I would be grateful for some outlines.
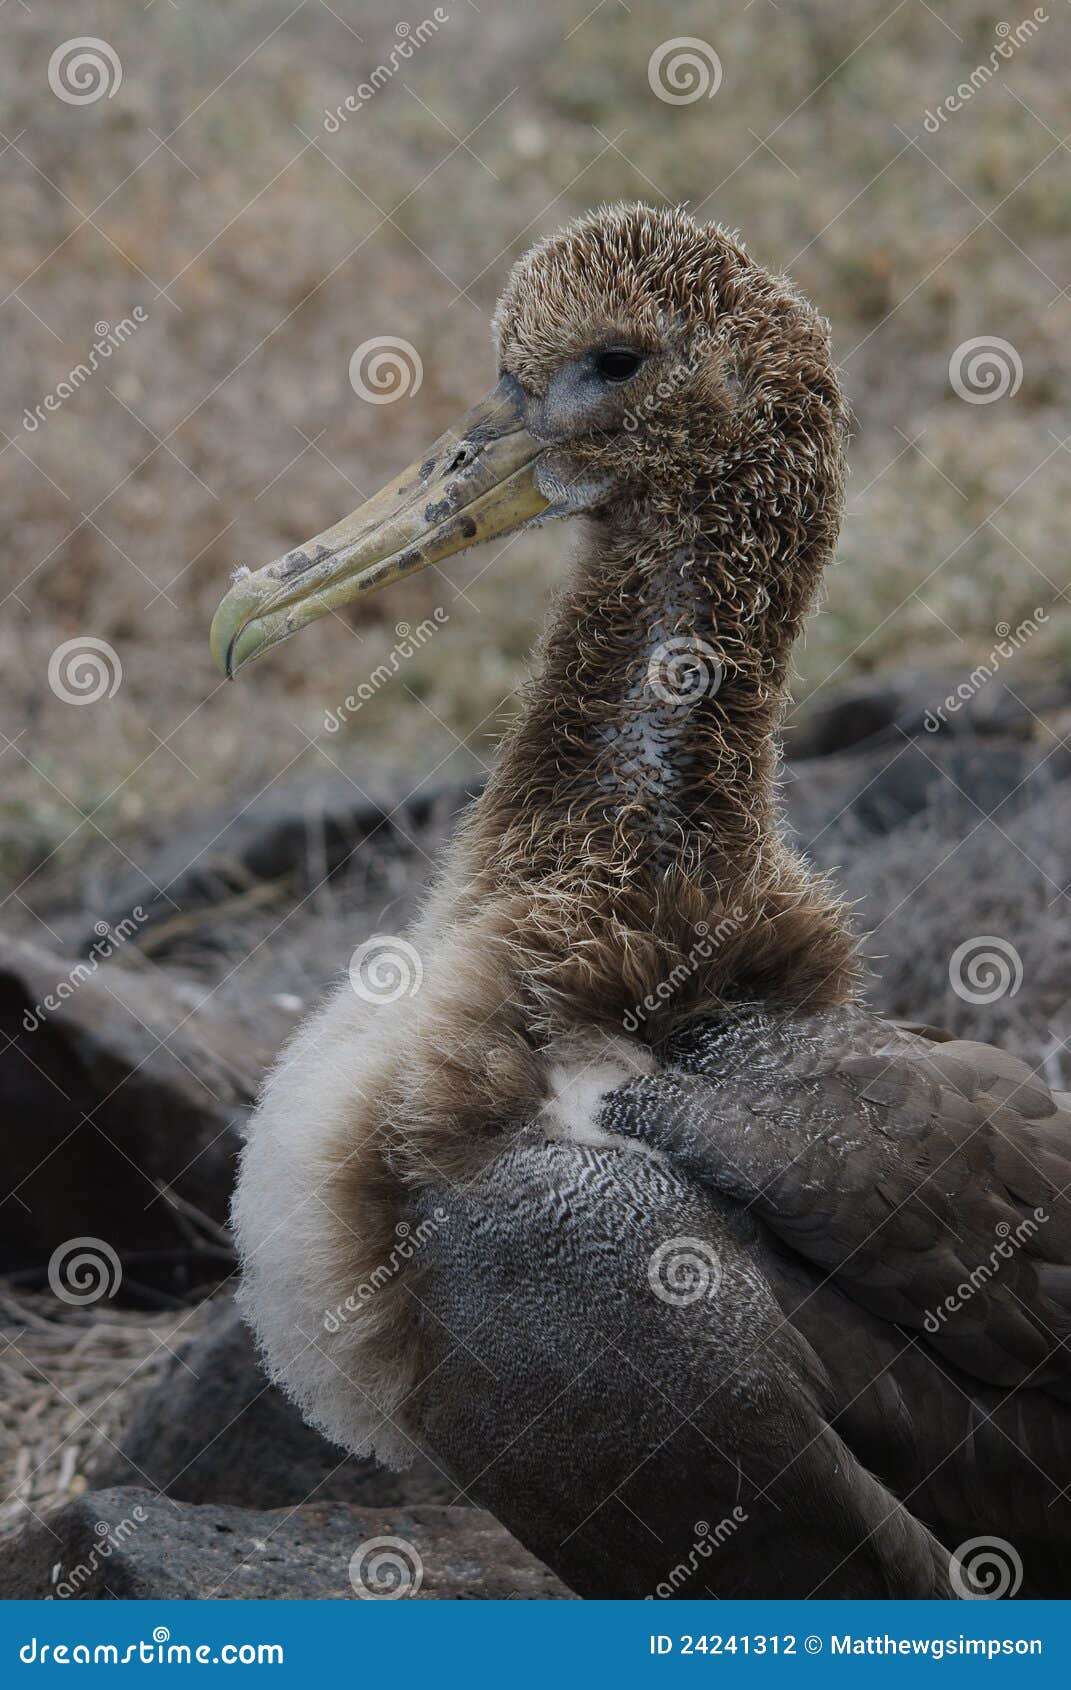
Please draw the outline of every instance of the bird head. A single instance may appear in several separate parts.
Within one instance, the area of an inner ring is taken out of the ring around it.
[[[241,570],[214,617],[211,646],[226,676],[329,611],[480,543],[557,518],[580,516],[656,559],[674,554],[721,560],[738,556],[756,591],[782,587],[794,570],[807,591],[780,592],[790,621],[789,602],[809,600],[812,578],[831,551],[839,523],[845,417],[824,322],[792,286],[753,262],[735,237],[682,211],[630,206],[602,209],[533,248],[516,264],[494,315],[499,379],[493,390],[382,491],[342,521],[258,571]]]

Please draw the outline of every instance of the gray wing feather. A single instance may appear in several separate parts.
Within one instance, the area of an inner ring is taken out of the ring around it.
[[[463,1494],[487,1507],[580,1594],[589,1597],[944,1597],[951,1594],[948,1552],[863,1464],[828,1419],[834,1402],[830,1382],[807,1338],[785,1318],[768,1273],[778,1271],[760,1231],[717,1194],[630,1150],[595,1150],[543,1142],[533,1135],[504,1152],[464,1188],[428,1195],[450,1212],[421,1252],[416,1294],[426,1312],[423,1380],[409,1406],[421,1440],[451,1472]],[[669,1302],[651,1286],[651,1259],[672,1241],[702,1245],[719,1264],[716,1278],[700,1298]]]
[[[697,1176],[746,1205],[784,1241],[873,1313],[922,1334],[939,1355],[976,1378],[996,1385],[1041,1387],[1066,1400],[1071,1393],[1071,1113],[1024,1064],[991,1047],[958,1040],[938,1043],[848,1009],[811,1018],[745,1012],[681,1032],[666,1050],[667,1069],[631,1082],[606,1098],[601,1124],[667,1151]]]

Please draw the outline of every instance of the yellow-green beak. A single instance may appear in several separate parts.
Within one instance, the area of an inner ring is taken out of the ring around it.
[[[215,614],[210,635],[213,655],[224,676],[232,677],[247,663],[324,614],[476,544],[510,532],[542,513],[550,503],[535,486],[536,460],[545,447],[525,429],[523,393],[514,379],[506,376],[493,391],[387,487],[339,523],[256,572],[240,573]]]

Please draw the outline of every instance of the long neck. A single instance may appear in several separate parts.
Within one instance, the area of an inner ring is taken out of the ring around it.
[[[777,728],[783,710],[789,652],[825,557],[800,557],[756,581],[729,546],[696,554],[623,525],[594,528],[590,550],[551,618],[523,717],[501,747],[500,761],[462,841],[467,895],[514,901],[530,964],[559,1003],[579,994],[592,1006],[612,1001],[612,1017],[684,966],[668,1013],[679,1014],[696,995],[777,997],[819,1008],[850,995],[855,948],[837,902],[784,845],[776,805]]]
[[[611,533],[598,537],[572,588],[558,603],[544,638],[540,677],[532,686],[523,718],[506,742],[483,809],[483,834],[493,872],[532,878],[596,875],[601,891],[652,895],[675,866],[723,897],[755,874],[769,835],[773,801],[774,733],[781,705],[785,655],[767,617],[751,624],[745,645],[739,607],[730,622],[710,558],[700,567],[678,547],[637,555],[636,542]]]

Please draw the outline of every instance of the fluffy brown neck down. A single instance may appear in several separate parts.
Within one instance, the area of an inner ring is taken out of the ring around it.
[[[466,830],[460,852],[464,880],[456,912],[493,906],[505,920],[536,1025],[556,1030],[577,1020],[653,1040],[701,1006],[751,998],[820,1009],[851,996],[856,970],[855,945],[838,902],[782,841],[776,793],[777,743],[791,645],[814,594],[824,554],[778,562],[761,582],[744,575],[731,555],[690,552],[656,532],[637,543],[634,513],[628,524],[595,526],[592,549],[550,621],[524,715],[503,746],[497,769]]]

